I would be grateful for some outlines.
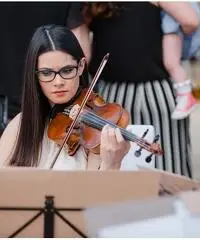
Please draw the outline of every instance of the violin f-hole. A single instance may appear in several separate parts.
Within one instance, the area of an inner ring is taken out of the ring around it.
[[[136,150],[134,155],[137,157],[140,157],[141,155],[142,149],[144,148],[141,147],[137,150]],[[142,137],[142,139],[146,136],[149,130],[148,128],[143,134]]]

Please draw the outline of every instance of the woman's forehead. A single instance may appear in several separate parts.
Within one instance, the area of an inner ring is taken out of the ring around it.
[[[75,64],[77,61],[69,54],[68,53],[56,50],[57,51],[51,51],[41,54],[38,59],[38,68],[58,68],[66,65]]]

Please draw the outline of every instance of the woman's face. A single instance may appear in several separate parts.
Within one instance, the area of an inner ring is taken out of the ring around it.
[[[48,98],[51,105],[56,104],[61,104],[69,102],[73,98],[77,91],[79,86],[79,79],[83,72],[85,64],[85,59],[82,59],[79,63],[70,55],[64,52],[60,51],[50,51],[39,56],[37,69],[38,69],[37,76],[38,74],[39,83],[44,94]],[[59,72],[61,74],[55,74],[55,72]]]

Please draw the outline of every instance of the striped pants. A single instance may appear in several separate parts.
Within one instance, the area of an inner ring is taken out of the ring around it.
[[[156,156],[156,168],[190,177],[192,177],[191,164],[191,152],[190,141],[189,122],[189,118],[182,120],[171,120],[171,113],[175,105],[175,97],[174,99],[172,84],[167,80],[139,83],[124,83],[126,82],[118,83],[109,83],[101,79],[98,83],[99,94],[104,97],[105,100],[109,102],[115,102],[121,104],[130,114],[131,120],[130,124],[154,125],[156,133],[160,135],[160,144],[164,152],[164,156]]]

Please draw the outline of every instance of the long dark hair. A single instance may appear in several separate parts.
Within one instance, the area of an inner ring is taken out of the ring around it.
[[[19,132],[16,146],[9,165],[20,166],[37,166],[41,149],[41,145],[44,133],[46,121],[51,109],[48,100],[43,94],[36,76],[35,71],[37,67],[38,57],[43,53],[54,50],[60,50],[71,55],[79,62],[84,56],[82,49],[78,41],[72,32],[64,26],[48,25],[37,28],[31,40],[28,50],[25,63],[23,92],[22,96],[21,119]],[[80,85],[87,88],[88,80],[88,76],[87,67],[86,65],[84,71],[80,79]]]

